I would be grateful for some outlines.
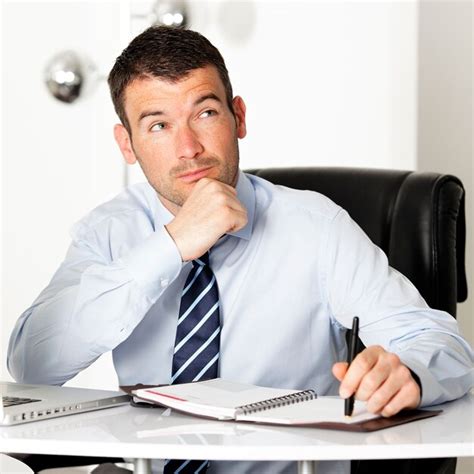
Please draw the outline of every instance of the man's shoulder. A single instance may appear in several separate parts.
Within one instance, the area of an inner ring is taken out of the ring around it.
[[[131,226],[137,219],[153,223],[154,219],[154,209],[156,205],[157,198],[152,187],[146,182],[131,185],[127,187],[117,195],[96,207],[74,225],[72,229],[72,235],[79,238],[89,232],[104,226],[109,226],[113,221],[115,225]]]
[[[274,212],[281,212],[287,214],[300,212],[311,215],[317,218],[332,220],[342,208],[326,196],[316,191],[296,189],[281,185],[274,184],[263,178],[247,174],[255,189],[258,203],[263,207]]]

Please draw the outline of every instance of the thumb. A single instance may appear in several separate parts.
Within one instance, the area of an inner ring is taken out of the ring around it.
[[[338,362],[333,365],[332,370],[333,375],[340,381],[343,379],[347,371],[348,367],[348,363],[346,362]]]

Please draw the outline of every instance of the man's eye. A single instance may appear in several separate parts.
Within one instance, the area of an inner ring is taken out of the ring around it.
[[[203,113],[199,116],[204,118],[216,115],[218,113],[214,110],[210,109],[203,112]]]
[[[150,131],[158,131],[162,130],[166,127],[165,123],[155,123],[150,129]]]

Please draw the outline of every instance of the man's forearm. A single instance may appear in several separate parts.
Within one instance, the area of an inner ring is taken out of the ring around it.
[[[9,371],[16,380],[27,383],[63,384],[92,363],[102,354],[111,350],[127,338],[168,285],[177,275],[181,267],[181,261],[172,241],[163,228],[122,258],[109,264],[93,263],[80,272],[71,260],[81,261],[75,250],[70,251],[68,258],[49,285],[30,308],[22,315],[15,327],[10,340],[7,363]],[[170,245],[171,257],[166,251],[166,245]]]

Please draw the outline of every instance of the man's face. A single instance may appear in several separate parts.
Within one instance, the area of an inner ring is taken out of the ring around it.
[[[116,140],[128,164],[132,164],[138,161],[148,181],[157,192],[164,205],[175,214],[184,203],[198,180],[204,177],[213,178],[235,187],[238,175],[239,154],[237,139],[245,137],[245,106],[240,96],[233,99],[234,111],[229,110],[226,100],[225,89],[215,67],[209,66],[192,71],[179,82],[173,83],[155,78],[138,79],[129,84],[125,91],[125,109],[130,125],[131,137],[122,125],[116,125],[114,131]]]

